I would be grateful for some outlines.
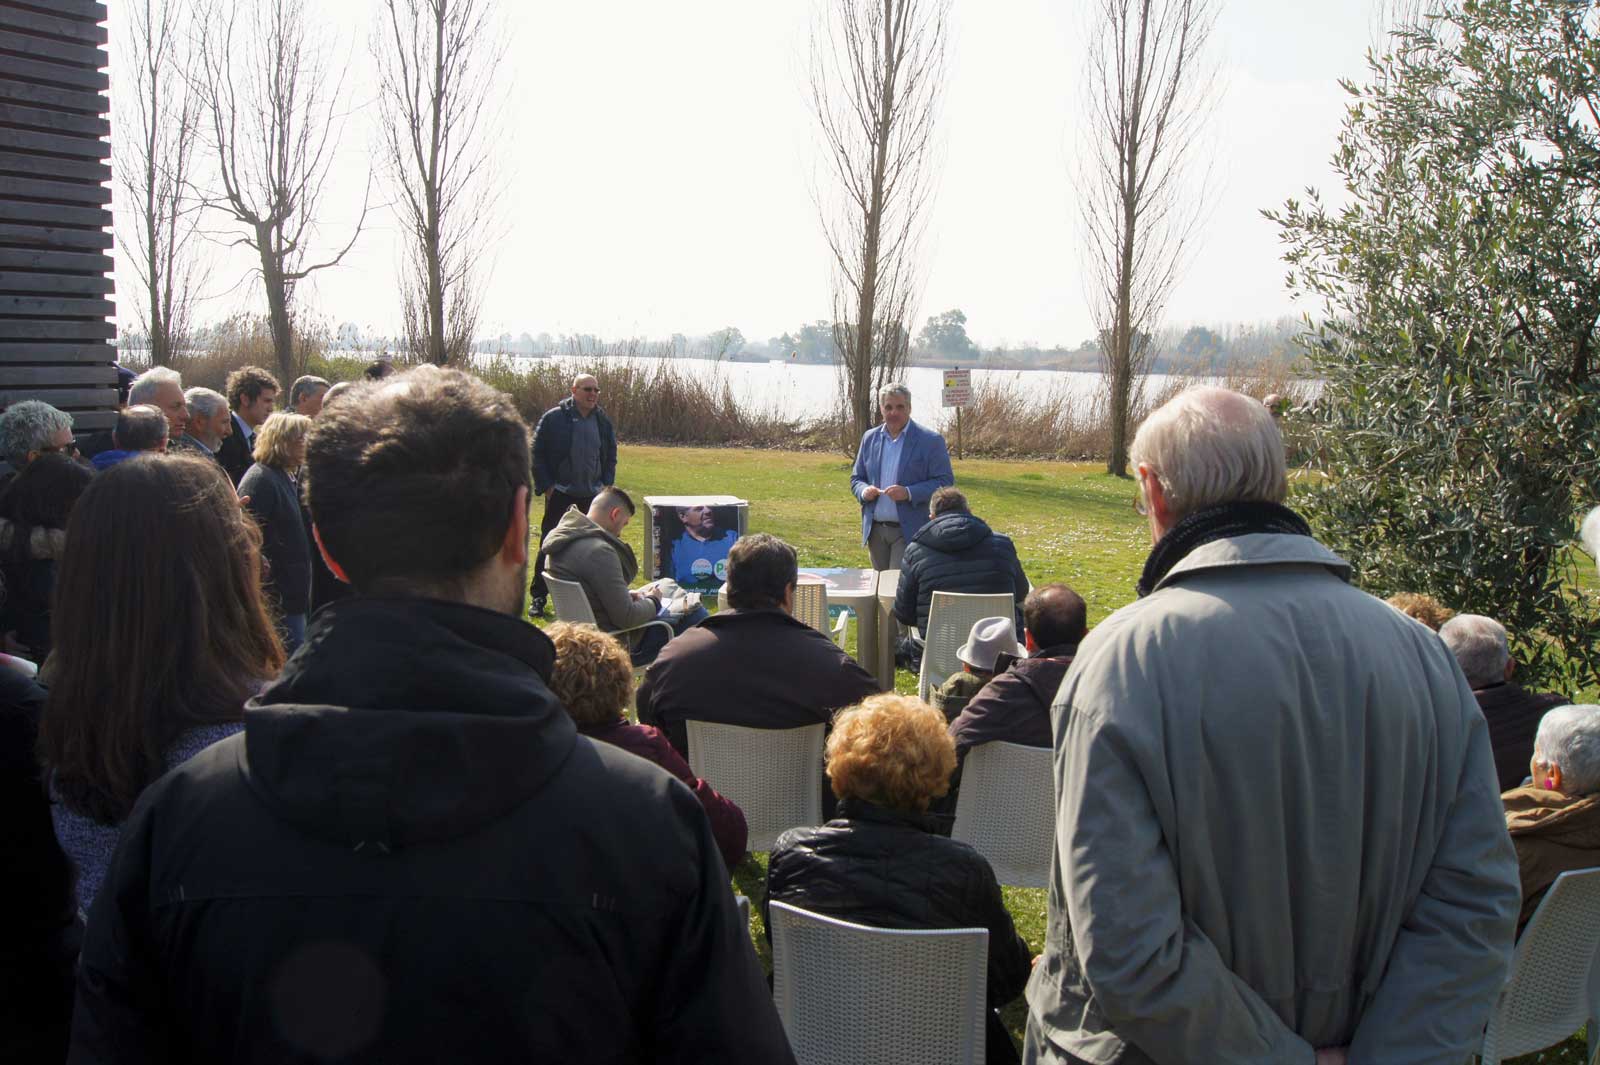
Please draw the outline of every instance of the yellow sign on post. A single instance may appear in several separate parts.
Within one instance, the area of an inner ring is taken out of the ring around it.
[[[959,408],[969,404],[971,395],[971,370],[953,369],[944,371],[943,376],[942,406],[948,408],[952,407]]]

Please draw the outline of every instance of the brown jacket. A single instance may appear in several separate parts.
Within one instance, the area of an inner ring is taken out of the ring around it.
[[[1522,903],[1518,925],[1519,935],[1554,881],[1563,872],[1600,866],[1600,793],[1574,797],[1529,786],[1514,789],[1503,794],[1508,830],[1515,848],[1521,877]]]

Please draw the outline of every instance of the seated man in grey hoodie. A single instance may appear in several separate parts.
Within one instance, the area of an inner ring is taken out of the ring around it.
[[[657,619],[668,623],[676,635],[700,623],[709,615],[702,606],[679,612],[664,604],[656,592],[633,592],[629,587],[639,571],[633,550],[620,538],[636,509],[627,493],[613,485],[597,494],[585,515],[575,507],[569,509],[541,543],[547,574],[582,585],[599,628],[609,632],[637,628]],[[656,626],[626,634],[634,665],[646,665],[656,657],[669,638],[666,630]]]

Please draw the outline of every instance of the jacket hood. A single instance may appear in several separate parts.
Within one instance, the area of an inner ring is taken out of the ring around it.
[[[1310,536],[1292,536],[1267,533],[1251,533],[1245,535],[1217,540],[1199,546],[1174,565],[1154,587],[1158,590],[1193,574],[1206,571],[1253,566],[1299,565],[1324,567],[1343,580],[1349,581],[1351,565]]]
[[[598,538],[623,552],[627,560],[633,560],[633,550],[617,537],[608,532],[575,507],[571,507],[561,518],[558,524],[544,539],[542,548],[546,554],[556,553],[573,543],[586,538]]]
[[[914,536],[913,541],[934,550],[950,553],[967,550],[987,540],[992,534],[990,527],[980,519],[968,513],[949,513],[930,520]]]
[[[1511,790],[1503,796],[1509,834],[1515,838],[1533,836],[1571,848],[1600,850],[1600,793],[1573,797],[1529,785]]]
[[[576,727],[546,685],[554,659],[553,646],[541,631],[521,620],[468,605],[434,600],[360,597],[335,603],[316,613],[303,644],[275,682],[246,704],[244,755],[241,768],[252,787],[281,816],[311,835],[360,847],[372,844],[382,849],[460,837],[509,812],[536,794],[564,763],[576,745]]]

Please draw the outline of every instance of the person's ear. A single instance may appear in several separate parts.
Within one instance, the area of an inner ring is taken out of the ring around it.
[[[1038,650],[1038,646],[1031,632],[1025,629],[1024,632],[1024,647],[1031,653]]]
[[[525,484],[516,490],[511,516],[502,545],[501,558],[510,565],[521,566],[527,562],[529,553],[530,520],[529,515],[529,488]]]
[[[324,544],[318,527],[313,523],[312,532],[318,552],[329,570],[340,582],[347,584],[352,583],[342,567],[328,551]]]
[[[1145,464],[1139,464],[1138,474],[1145,497],[1147,511],[1156,526],[1164,532],[1172,527],[1170,508],[1165,499],[1164,486],[1154,470]]]
[[[1559,765],[1552,763],[1547,768],[1546,774],[1550,784],[1549,790],[1558,792],[1562,791],[1563,775]]]
[[[1515,659],[1508,657],[1507,663],[1504,672],[1504,678],[1507,682],[1511,680],[1517,664]]]

